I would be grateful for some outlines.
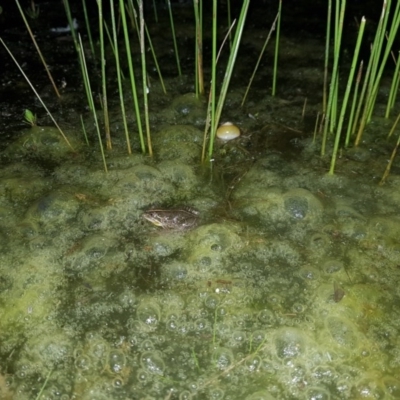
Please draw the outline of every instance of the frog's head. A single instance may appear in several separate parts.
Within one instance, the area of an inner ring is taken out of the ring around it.
[[[143,215],[143,219],[144,218],[150,222],[157,226],[162,227],[164,226],[163,219],[163,218],[157,210],[148,210],[150,211],[146,211]]]

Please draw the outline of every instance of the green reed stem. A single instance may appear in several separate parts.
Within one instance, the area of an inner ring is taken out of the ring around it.
[[[355,50],[353,55],[353,59],[349,75],[345,93],[343,101],[337,129],[335,137],[334,147],[333,149],[330,169],[329,174],[333,176],[338,151],[343,123],[346,111],[347,111],[347,105],[353,81],[355,71],[360,49],[364,31],[366,21],[364,16],[362,17],[358,34]]]
[[[124,102],[124,93],[122,84],[122,80],[120,62],[118,42],[115,14],[114,5],[114,0],[110,0],[111,16],[112,28],[115,53],[116,70],[120,103],[126,141],[128,154],[132,154],[129,135],[126,116],[126,112]]]
[[[78,59],[81,69],[81,73],[84,84],[88,107],[92,111],[91,107],[92,101],[91,103],[90,98],[92,95],[89,91],[89,87],[87,86],[87,82],[85,78],[83,77],[85,76],[84,67],[82,64],[82,59],[79,54],[80,54],[80,47],[75,29],[73,29],[73,22],[70,9],[69,2],[68,0],[63,0],[64,6],[66,12],[67,18],[69,25],[71,28],[71,35],[72,35],[75,48],[78,55]]]
[[[202,30],[202,0],[194,0],[194,8],[196,36],[195,45],[195,84],[196,98],[204,94],[204,87],[203,64],[203,54],[202,47],[203,49]]]
[[[83,67],[83,74],[84,72],[83,78],[89,90],[90,95],[89,98],[90,103],[89,106],[92,111],[96,129],[101,153],[105,172],[108,173],[107,163],[106,162],[104,150],[99,125],[97,115],[95,108],[94,103],[89,76],[87,68],[86,61],[83,49],[83,47],[80,35],[79,36],[79,47],[78,49],[82,67]]]
[[[6,50],[26,80],[28,84],[31,88],[51,119],[62,136],[64,140],[71,149],[73,151],[75,151],[64,133],[45,104],[40,96],[27,76],[22,69],[22,68],[2,39],[0,36],[0,41],[3,45]]]
[[[93,58],[96,59],[96,56],[93,42],[92,37],[89,19],[88,16],[86,4],[86,0],[82,0],[82,3],[84,14],[85,23],[89,41],[90,46]]]
[[[104,122],[105,135],[106,141],[106,145],[107,149],[112,149],[112,143],[110,131],[109,115],[108,108],[108,101],[106,79],[106,65],[105,54],[104,31],[104,21],[102,4],[102,0],[97,0],[98,6],[99,31],[100,47],[100,64],[101,68],[102,90],[102,99]]]
[[[153,44],[151,38],[150,34],[147,27],[147,25],[145,22],[145,29],[146,35],[150,48],[153,58],[154,63],[157,71],[164,94],[166,94],[166,90],[162,74],[159,65]],[[127,5],[126,3],[126,8],[130,18],[131,19],[132,27],[137,33],[139,42],[140,42],[139,29],[140,28],[136,26],[137,24],[136,20],[137,18],[137,14],[135,9],[133,5],[133,1],[129,0]],[[138,4],[138,0],[137,1],[137,5]]]
[[[212,120],[211,131],[209,146],[209,158],[211,159],[213,153],[213,149],[216,133],[217,128],[225,101],[228,88],[237,56],[246,18],[250,0],[244,0],[236,29],[235,35],[227,66],[222,84],[221,91],[215,113],[214,120]]]
[[[272,96],[275,96],[276,92],[276,83],[277,79],[278,63],[279,50],[280,34],[281,17],[282,9],[282,0],[279,0],[278,16],[277,25],[276,36],[275,49],[274,60],[273,75],[272,92]]]
[[[82,129],[86,144],[89,145],[89,142],[87,134],[86,129],[83,118],[83,116],[84,115],[80,114],[80,118]]]
[[[231,9],[231,4],[230,0],[227,0],[227,17],[228,27],[230,27],[232,26]],[[229,40],[230,50],[232,47],[232,34],[230,31],[229,36]]]
[[[156,2],[157,1],[153,0],[153,6],[154,12],[155,22],[158,23],[158,16]]]
[[[278,20],[279,16],[279,10],[272,24],[267,37],[265,41],[259,56],[252,74],[248,84],[244,95],[241,103],[241,107],[243,106],[246,100],[249,91],[257,71],[262,58],[268,43],[271,37],[272,33],[275,29],[277,20]]]
[[[346,0],[342,0],[340,5],[339,4],[339,0],[336,1],[335,22],[335,33],[334,54],[333,67],[330,86],[327,109],[326,112],[325,121],[321,151],[321,155],[325,155],[327,136],[329,127],[331,132],[336,124],[335,111],[337,102],[338,84],[338,68],[343,24],[346,4]],[[340,7],[340,14],[339,12],[339,8]]]
[[[145,25],[143,9],[143,0],[139,0],[139,8],[140,30],[140,46],[141,54],[142,76],[143,89],[144,111],[145,117],[146,133],[149,156],[153,156],[152,144],[151,139],[149,118],[148,101],[147,73],[146,66],[146,60],[145,51],[146,53],[145,44],[145,40],[144,27]]]
[[[60,98],[61,97],[57,87],[54,81],[50,71],[44,58],[42,53],[32,32],[28,22],[18,0],[15,0],[18,8],[20,12],[28,32],[31,38],[38,53],[42,63],[45,69],[49,79],[55,91],[58,98]]]
[[[394,149],[393,150],[389,161],[386,167],[385,171],[379,184],[379,185],[383,185],[388,177],[392,166],[399,147],[400,145],[400,133],[396,144]],[[399,114],[396,120],[396,125],[400,119],[400,114]]]
[[[167,2],[169,13],[171,28],[173,38],[174,48],[175,52],[176,60],[178,71],[179,76],[183,75],[182,74],[181,71],[180,60],[177,43],[176,38],[174,23],[171,5],[170,0],[167,0]]]
[[[349,117],[348,126],[346,134],[345,146],[346,148],[348,147],[350,143],[350,139],[354,122],[354,118],[355,114],[356,106],[358,99],[358,95],[359,87],[361,82],[363,67],[363,61],[361,61],[359,68],[355,85],[355,89],[354,92],[352,105]]]
[[[328,67],[329,63],[330,43],[331,26],[332,4],[332,0],[328,0],[327,23],[326,35],[325,50],[324,73],[323,96],[323,104],[322,111],[324,115],[326,115],[327,105],[328,82]]]
[[[397,60],[395,70],[393,75],[391,87],[389,95],[386,109],[385,118],[389,118],[390,114],[390,111],[393,107],[396,99],[399,83],[400,60],[400,59],[400,51]]]
[[[120,4],[122,24],[124,35],[125,44],[128,66],[131,85],[131,90],[137,124],[142,154],[146,152],[146,150],[143,132],[141,117],[139,103],[133,65],[132,60],[133,58],[131,52],[130,40],[129,35],[123,0],[120,0]],[[133,5],[132,0],[130,0],[130,4],[131,10],[133,14],[134,19],[136,15]],[[136,19],[135,22],[136,25]]]
[[[53,372],[53,370],[50,370],[42,386],[40,391],[37,396],[35,400],[40,400],[40,399],[47,384]]]
[[[366,100],[363,114],[357,135],[355,145],[359,144],[366,125],[370,120],[375,103],[381,78],[389,55],[400,24],[400,2],[397,2],[390,29],[384,53],[382,57],[382,46],[383,40],[379,41],[377,52],[377,59],[379,62],[379,67],[375,75],[370,74],[374,79],[371,78],[371,90],[370,90]],[[387,8],[386,6],[386,2],[384,2],[384,8],[383,12],[385,13],[383,27],[382,31],[386,30],[386,24],[389,17],[390,5],[390,0],[387,0]],[[379,36],[385,36],[383,32]]]
[[[211,160],[213,151],[213,143],[215,136],[214,128],[215,126],[216,100],[216,75],[217,53],[217,0],[213,0],[212,23],[212,41],[211,74],[210,101],[208,106],[210,109],[211,118],[210,125],[210,135],[209,156],[209,160]],[[206,124],[203,142],[202,161],[205,161],[206,144],[206,140],[208,128],[208,124]]]
[[[391,137],[395,130],[400,120],[400,112],[396,119],[389,133],[387,138],[389,139]]]

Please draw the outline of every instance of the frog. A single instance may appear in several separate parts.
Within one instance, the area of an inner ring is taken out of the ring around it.
[[[182,209],[152,209],[148,210],[143,214],[143,218],[149,221],[155,225],[164,229],[171,230],[186,230],[190,229],[194,227],[198,224],[199,217],[199,213],[197,210],[181,208]]]

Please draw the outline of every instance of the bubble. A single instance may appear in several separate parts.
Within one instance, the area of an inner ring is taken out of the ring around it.
[[[257,330],[252,333],[251,340],[252,348],[256,348],[263,343],[266,339],[266,335],[265,331],[261,330]]]
[[[208,322],[206,319],[202,318],[198,319],[194,322],[194,329],[196,332],[200,332],[206,330],[208,327]]]
[[[82,355],[78,355],[80,356],[77,356],[74,362],[75,367],[82,372],[83,371],[87,371],[92,367],[92,363],[90,358],[88,356]]]
[[[335,342],[341,346],[354,350],[357,348],[357,337],[355,329],[350,321],[339,317],[331,316],[326,319],[326,325],[331,335]]]
[[[140,368],[140,369],[137,370],[137,372],[136,376],[138,381],[143,384],[149,381],[150,377],[149,373],[145,370]]]
[[[246,333],[243,331],[234,331],[232,334],[232,338],[233,340],[237,345],[242,344],[245,342],[246,338]]]
[[[275,400],[275,398],[267,392],[265,391],[260,391],[255,393],[254,393],[251,395],[247,396],[245,400]]]
[[[275,341],[276,353],[279,358],[284,359],[288,359],[295,358],[303,354],[306,346],[305,342],[304,337],[300,331],[296,329],[292,328],[285,328],[279,330],[276,335]]]
[[[232,351],[226,348],[221,347],[217,349],[216,350],[213,355],[213,360],[217,369],[221,370],[225,370],[226,369],[233,363],[234,357]]]
[[[225,392],[223,389],[219,388],[211,388],[209,391],[208,395],[208,399],[213,400],[220,400],[224,398]]]
[[[122,387],[124,383],[122,378],[121,377],[117,377],[113,380],[112,384],[113,382],[113,387],[117,388],[121,388]]]
[[[162,358],[159,354],[158,352],[152,351],[150,352],[145,352],[141,355],[140,360],[141,365],[143,369],[151,373],[152,374],[154,374],[162,376],[164,373],[165,368],[165,364]]]
[[[220,299],[215,295],[211,295],[207,296],[204,302],[205,306],[208,308],[215,309],[218,305],[220,303]]]
[[[108,356],[108,362],[110,369],[113,373],[120,373],[125,366],[126,364],[126,358],[123,352],[119,350],[111,350]]]
[[[185,390],[181,392],[179,396],[179,400],[192,400],[192,394],[187,390]]]
[[[338,260],[329,260],[324,263],[323,268],[324,272],[328,274],[333,274],[339,272],[343,267],[343,262],[342,262]]]
[[[140,342],[140,349],[143,351],[151,351],[155,350],[155,347],[153,341],[149,339],[145,339],[141,344]]]
[[[161,310],[159,306],[156,302],[149,300],[143,300],[138,307],[136,313],[138,319],[146,328],[151,329],[155,329],[158,325],[160,321]]]
[[[300,269],[298,273],[299,277],[305,280],[314,281],[319,279],[320,276],[319,271],[311,267],[304,267]]]
[[[317,387],[311,387],[307,389],[306,394],[306,399],[309,400],[330,400],[330,395],[328,391],[323,388]]]
[[[399,380],[392,377],[384,377],[383,380],[383,382],[387,392],[391,394],[393,398],[399,398],[400,400],[400,382]]]
[[[272,326],[275,322],[275,317],[271,310],[266,309],[262,309],[258,314],[257,317],[262,324],[268,327],[268,326]]]
[[[250,356],[252,357],[247,357],[246,360],[245,364],[247,369],[250,371],[248,372],[255,372],[259,370],[262,363],[261,357],[257,356]]]

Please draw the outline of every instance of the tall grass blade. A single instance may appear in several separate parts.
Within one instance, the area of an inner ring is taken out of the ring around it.
[[[105,54],[104,31],[104,21],[102,4],[102,0],[97,0],[98,6],[99,31],[100,47],[100,64],[101,68],[102,90],[102,99],[104,122],[105,135],[106,141],[106,146],[108,150],[112,149],[112,143],[110,131],[109,117],[108,108],[107,83],[106,78],[106,65]]]
[[[153,156],[152,144],[151,139],[149,118],[148,101],[147,73],[146,66],[145,46],[145,42],[144,25],[145,25],[143,8],[143,0],[139,0],[139,8],[140,30],[140,46],[141,56],[142,74],[143,92],[144,108],[146,131],[147,143],[149,155]]]
[[[100,150],[102,157],[104,169],[107,174],[108,171],[101,135],[97,115],[95,108],[94,102],[91,90],[91,86],[88,72],[82,42],[79,34],[79,45],[78,50],[80,55],[81,63],[83,69],[84,75],[83,77],[89,90],[90,95],[89,98],[90,104],[90,108],[92,111],[94,120],[99,143]]]
[[[115,53],[116,70],[117,76],[118,87],[122,117],[123,122],[126,141],[128,154],[132,154],[128,129],[127,124],[126,113],[124,101],[124,93],[122,84],[122,80],[120,62],[118,42],[116,22],[115,15],[114,4],[114,0],[110,0],[111,16],[113,37]],[[124,8],[121,9],[124,10]]]
[[[363,17],[360,26],[356,45],[355,50],[353,55],[353,59],[349,75],[345,93],[343,101],[337,129],[336,133],[329,174],[331,175],[334,174],[334,171],[340,140],[345,114],[347,110],[347,105],[352,85],[357,62],[366,22],[365,17]]]
[[[38,53],[42,63],[45,69],[49,79],[55,91],[58,98],[60,98],[61,97],[50,71],[44,58],[42,53],[32,32],[28,22],[18,0],[15,0],[18,8],[21,14],[23,20],[26,26],[28,32],[31,38]]]
[[[211,156],[212,157],[215,138],[217,128],[225,101],[228,88],[237,56],[246,18],[250,0],[244,0],[236,29],[235,35],[227,66],[222,84],[221,91],[215,113],[214,120],[212,120],[211,132],[209,146],[209,151],[208,155],[211,160]]]
[[[132,60],[133,58],[131,53],[131,49],[129,36],[126,18],[124,8],[123,0],[120,0],[120,4],[122,23],[123,30],[127,57],[130,80],[131,86],[131,90],[138,130],[140,143],[142,152],[144,153],[146,152],[142,124],[140,112],[139,102],[137,94],[136,82]],[[130,4],[131,10],[133,14],[133,18],[137,17],[133,5],[131,0],[130,0]],[[136,25],[136,19],[135,22]]]
[[[277,79],[278,63],[279,52],[280,32],[281,19],[282,9],[282,0],[279,0],[278,16],[276,35],[275,49],[274,60],[273,77],[272,92],[272,96],[275,96],[276,92],[276,83]]]
[[[169,13],[171,28],[173,39],[174,48],[177,66],[179,76],[181,76],[182,75],[180,63],[180,59],[178,49],[176,38],[174,23],[174,22],[171,5],[170,0],[167,0],[168,9]]]
[[[247,96],[255,76],[264,53],[267,45],[268,44],[271,37],[272,33],[275,29],[277,20],[278,20],[279,15],[279,11],[278,11],[269,31],[268,35],[265,41],[259,56],[252,74],[247,87],[241,103],[241,106],[243,106],[247,98]]]

